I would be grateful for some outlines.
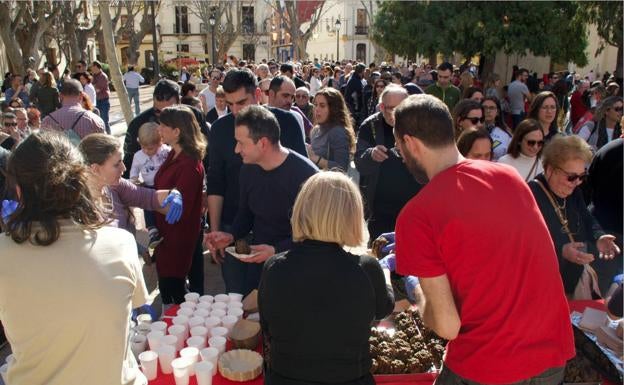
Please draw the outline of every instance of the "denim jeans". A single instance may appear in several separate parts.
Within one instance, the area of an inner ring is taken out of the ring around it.
[[[548,369],[540,374],[522,381],[516,382],[509,385],[558,385],[563,383],[565,367],[557,367]],[[433,385],[482,385],[480,383],[466,379],[453,372],[445,366],[443,366],[442,370]]]
[[[512,129],[515,130],[515,129],[520,122],[525,118],[525,112],[518,114],[513,114],[511,115],[512,119]]]
[[[127,88],[127,91],[130,105],[132,105],[133,100],[134,101],[135,109],[135,116],[139,115],[140,113],[139,92],[139,88]]]
[[[109,135],[111,133],[109,123],[109,115],[110,105],[109,98],[104,98],[106,99],[101,99],[96,101],[96,106],[100,112],[100,116],[104,122],[105,124],[106,131]]]

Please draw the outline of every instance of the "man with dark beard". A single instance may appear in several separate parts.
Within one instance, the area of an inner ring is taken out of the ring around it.
[[[394,133],[396,142],[409,170],[419,182],[430,181],[401,211],[396,224],[396,270],[399,274],[419,276],[420,284],[415,290],[424,322],[440,336],[449,340],[442,370],[435,385],[444,385],[469,382],[473,384],[534,383],[548,385],[562,382],[566,361],[575,355],[568,309],[558,269],[557,257],[544,220],[526,183],[512,168],[496,163],[463,159],[455,145],[452,119],[446,104],[431,95],[412,95],[396,107]]]

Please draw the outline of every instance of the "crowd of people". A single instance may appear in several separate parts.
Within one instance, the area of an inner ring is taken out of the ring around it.
[[[476,65],[456,67],[450,63],[404,67],[351,61],[324,63],[318,61],[244,63],[206,68],[201,80],[182,70],[178,81],[163,79],[154,86],[152,107],[140,111],[137,88],[143,80],[131,67],[123,78],[136,111],[122,142],[111,135],[108,121],[110,89],[102,64],[78,62],[75,73],[59,76],[57,67],[7,77],[0,136],[2,227],[7,236],[0,239],[0,317],[17,358],[7,374],[11,384],[76,383],[91,368],[84,357],[109,367],[92,384],[123,384],[144,383],[127,349],[93,351],[84,345],[106,342],[127,347],[129,310],[147,302],[147,295],[139,261],[155,265],[164,310],[183,301],[188,291],[204,294],[204,250],[219,265],[227,291],[246,295],[259,288],[260,320],[268,354],[265,369],[267,384],[337,383],[374,384],[368,347],[371,322],[391,313],[394,301],[390,273],[403,275],[409,298],[417,304],[427,325],[450,343],[438,383],[514,383],[538,379],[545,384],[561,383],[565,361],[575,355],[566,299],[590,299],[606,296],[615,277],[622,273],[622,100],[620,86],[608,77],[601,82],[565,72],[548,74],[541,80],[519,67],[507,86],[496,73],[481,81]],[[346,251],[346,247],[369,247],[380,235],[393,240],[388,257],[379,260]],[[150,244],[137,243],[133,208],[143,208]],[[106,330],[79,324],[98,311],[95,306],[105,306]],[[250,244],[251,256],[242,260],[224,250],[241,240]],[[85,314],[64,325],[63,319],[77,304]],[[43,325],[37,322],[40,312],[55,313]],[[18,287],[47,289],[47,297],[34,290],[13,290]],[[533,327],[535,313],[541,316],[539,331]]]

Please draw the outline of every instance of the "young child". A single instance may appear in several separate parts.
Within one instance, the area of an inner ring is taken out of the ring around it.
[[[150,188],[154,188],[154,178],[159,168],[165,161],[171,149],[168,145],[162,143],[162,140],[158,131],[158,123],[152,122],[146,122],[139,128],[138,141],[142,149],[134,154],[133,160],[130,172],[130,178],[134,183],[141,184],[146,187]],[[152,211],[144,211],[145,223],[149,233],[149,249],[153,249],[162,240],[159,235],[155,225],[154,215]]]

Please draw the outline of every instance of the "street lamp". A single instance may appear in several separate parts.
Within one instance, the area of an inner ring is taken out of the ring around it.
[[[339,61],[339,33],[341,25],[340,19],[338,18],[335,23],[335,27],[337,39],[337,48],[336,61]]]
[[[216,54],[215,53],[215,35],[214,37],[216,20],[214,14],[212,14],[209,19],[209,23],[211,26],[212,54],[212,61],[213,67],[216,67],[215,58]]]

